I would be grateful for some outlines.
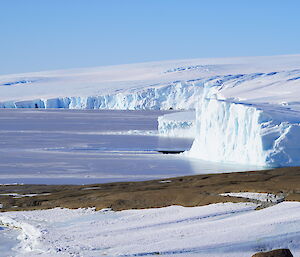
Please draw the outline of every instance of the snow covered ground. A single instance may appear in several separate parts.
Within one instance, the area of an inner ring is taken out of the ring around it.
[[[0,76],[0,107],[7,108],[60,108],[83,109],[156,109],[164,110],[175,109],[197,109],[196,122],[196,139],[188,156],[213,161],[238,163],[269,166],[291,166],[300,165],[300,146],[296,143],[300,138],[300,103],[299,99],[300,91],[300,55],[285,56],[206,59],[200,59],[101,67],[81,69],[32,73]],[[178,134],[173,131],[174,126],[164,127],[172,130],[163,134]]]
[[[165,256],[237,257],[246,256],[252,256],[255,252],[268,250],[276,248],[290,248],[295,257],[300,254],[300,202],[283,202],[271,207],[256,211],[254,203],[241,203],[237,204],[229,203],[187,208],[178,206],[157,209],[137,210],[131,210],[116,212],[105,210],[96,212],[91,209],[80,209],[76,210],[62,209],[56,209],[37,211],[0,213],[0,221],[5,225],[21,228],[21,233],[19,237],[20,243],[16,248],[18,252],[17,256],[116,256],[145,256],[159,254]]]
[[[20,242],[17,238],[20,234],[21,233],[17,230],[12,228],[6,228],[0,227],[0,256],[6,257],[13,256],[17,254],[14,249],[15,247],[18,248],[18,246],[20,243]]]

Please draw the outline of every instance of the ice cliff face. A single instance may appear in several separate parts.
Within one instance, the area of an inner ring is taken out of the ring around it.
[[[300,145],[298,144],[300,137],[299,115],[287,116],[288,110],[282,107],[280,114],[269,106],[265,106],[265,110],[254,105],[237,103],[214,99],[203,99],[197,110],[197,114],[196,137],[191,149],[187,154],[189,156],[212,161],[225,162],[230,162],[278,167],[283,166],[300,165]],[[287,121],[281,120],[284,115]]]
[[[168,85],[163,85],[148,87],[144,89],[137,89],[129,90],[96,96],[80,97],[63,97],[48,99],[41,99],[22,101],[9,101],[0,103],[0,108],[54,108],[77,109],[109,109],[138,110],[143,109],[154,110],[185,109],[194,109],[203,90],[203,83],[194,83],[176,82]]]
[[[185,110],[185,112],[181,112],[163,115],[158,118],[158,129],[159,135],[163,136],[172,137],[193,138],[195,138],[196,134],[194,133],[196,132],[195,127],[195,119],[196,121],[195,112],[193,111],[186,112]]]

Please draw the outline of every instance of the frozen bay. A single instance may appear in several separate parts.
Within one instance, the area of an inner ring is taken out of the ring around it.
[[[167,155],[156,152],[160,150],[177,150],[181,151],[189,149],[192,143],[192,139],[160,137],[157,133],[157,117],[169,111],[140,111],[80,110],[48,109],[44,110],[26,109],[0,109],[0,184],[13,183],[76,184],[101,183],[105,182],[145,180],[196,174],[257,169],[257,167],[229,165],[208,162],[186,158],[178,155]]]

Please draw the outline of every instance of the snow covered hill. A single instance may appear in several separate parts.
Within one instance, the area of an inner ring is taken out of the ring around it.
[[[0,108],[47,108],[100,109],[197,109],[196,120],[196,137],[192,148],[187,155],[208,160],[272,166],[283,166],[300,165],[300,148],[297,143],[300,137],[300,55],[287,56],[205,59],[186,60],[80,69],[0,76]],[[178,126],[169,126],[164,124],[165,128],[173,128]],[[168,122],[174,122],[174,118]]]

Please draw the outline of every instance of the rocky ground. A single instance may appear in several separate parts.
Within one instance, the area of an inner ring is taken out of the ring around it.
[[[86,185],[0,185],[0,211],[44,209],[57,207],[76,208],[96,207],[96,209],[111,208],[114,210],[135,209],[170,206],[171,205],[194,206],[200,206],[212,203],[225,202],[238,202],[249,201],[248,199],[224,196],[220,196],[219,193],[234,192],[247,192],[270,193],[283,196],[286,201],[300,201],[300,167],[291,167],[268,170],[232,173],[200,175],[180,177],[161,180],[156,180],[140,182],[128,182]]]

